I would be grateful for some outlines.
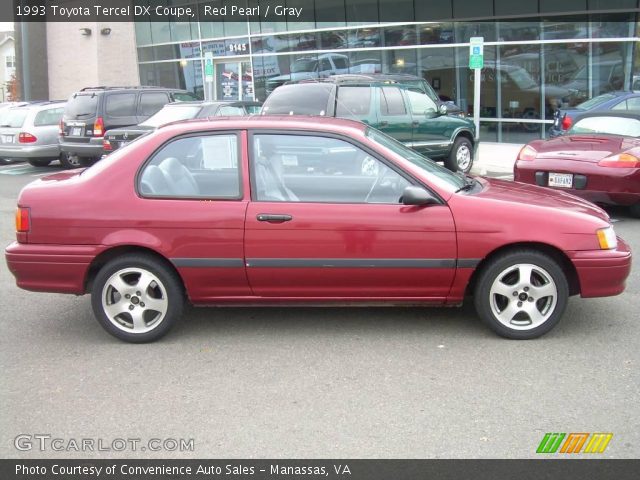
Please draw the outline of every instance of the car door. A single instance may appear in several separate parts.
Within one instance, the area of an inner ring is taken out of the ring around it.
[[[272,132],[266,133],[252,132],[249,137],[252,190],[245,223],[245,264],[253,294],[265,297],[343,299],[428,298],[439,301],[448,294],[455,270],[456,242],[452,215],[446,203],[425,207],[405,206],[399,202],[405,187],[414,181],[376,153],[349,139],[310,133]],[[326,168],[298,168],[320,152],[327,161]],[[341,169],[334,167],[341,162]]]
[[[413,141],[413,128],[411,116],[406,104],[400,88],[396,86],[373,87],[377,97],[377,122],[374,127],[401,142],[409,146]]]
[[[245,213],[248,202],[245,198],[243,179],[246,175],[243,148],[245,132],[220,131],[193,134],[172,139],[155,152],[137,176],[137,190],[140,198],[136,218],[130,219],[140,224],[151,235],[163,241],[159,246],[179,272],[191,299],[202,302],[213,298],[249,296],[250,292],[245,273],[243,245]]]
[[[449,149],[451,144],[451,138],[449,132],[449,120],[446,115],[439,115],[438,108],[431,98],[425,94],[409,90],[403,90],[403,94],[407,97],[411,115],[413,128],[412,133],[412,148],[428,156],[439,157],[445,155]]]

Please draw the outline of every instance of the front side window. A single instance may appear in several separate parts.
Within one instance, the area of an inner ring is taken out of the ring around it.
[[[309,135],[255,134],[252,141],[253,198],[258,201],[279,202],[364,203],[380,203],[395,204],[399,203],[404,190],[410,184],[408,180],[379,160],[353,144],[341,139]]]
[[[411,114],[418,115],[433,114],[437,111],[437,107],[435,103],[425,94],[424,94],[408,90],[406,92],[408,96],[411,110]]]
[[[240,168],[238,162],[238,137],[234,134],[219,134],[185,137],[176,139],[163,146],[144,167],[139,177],[138,190],[144,197],[197,198],[222,199],[240,199]]]

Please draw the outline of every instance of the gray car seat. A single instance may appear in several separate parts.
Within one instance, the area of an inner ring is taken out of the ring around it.
[[[169,184],[171,194],[183,196],[197,196],[200,194],[198,185],[191,173],[179,160],[174,157],[170,157],[165,159],[160,163],[159,167],[164,174]]]
[[[145,169],[142,175],[140,183],[140,190],[142,194],[157,195],[170,195],[172,192],[165,176],[161,169],[155,165],[148,165]]]

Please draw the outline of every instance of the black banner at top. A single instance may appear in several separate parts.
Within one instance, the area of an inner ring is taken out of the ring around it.
[[[547,5],[540,2],[496,2],[489,0],[361,0],[136,0],[1,0],[0,5],[0,21],[29,22],[129,22],[133,21],[176,22],[361,22],[377,23],[412,22],[463,19],[482,19],[507,18],[515,20],[548,15],[562,15],[562,9],[555,7],[549,13],[540,9]],[[614,4],[610,13],[627,13],[639,11],[637,1],[623,9]],[[574,10],[565,14],[581,13]]]

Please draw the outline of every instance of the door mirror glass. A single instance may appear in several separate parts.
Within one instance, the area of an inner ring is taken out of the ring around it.
[[[405,205],[426,205],[439,203],[438,201],[432,194],[422,187],[418,186],[410,185],[405,188],[401,198],[401,202]]]

